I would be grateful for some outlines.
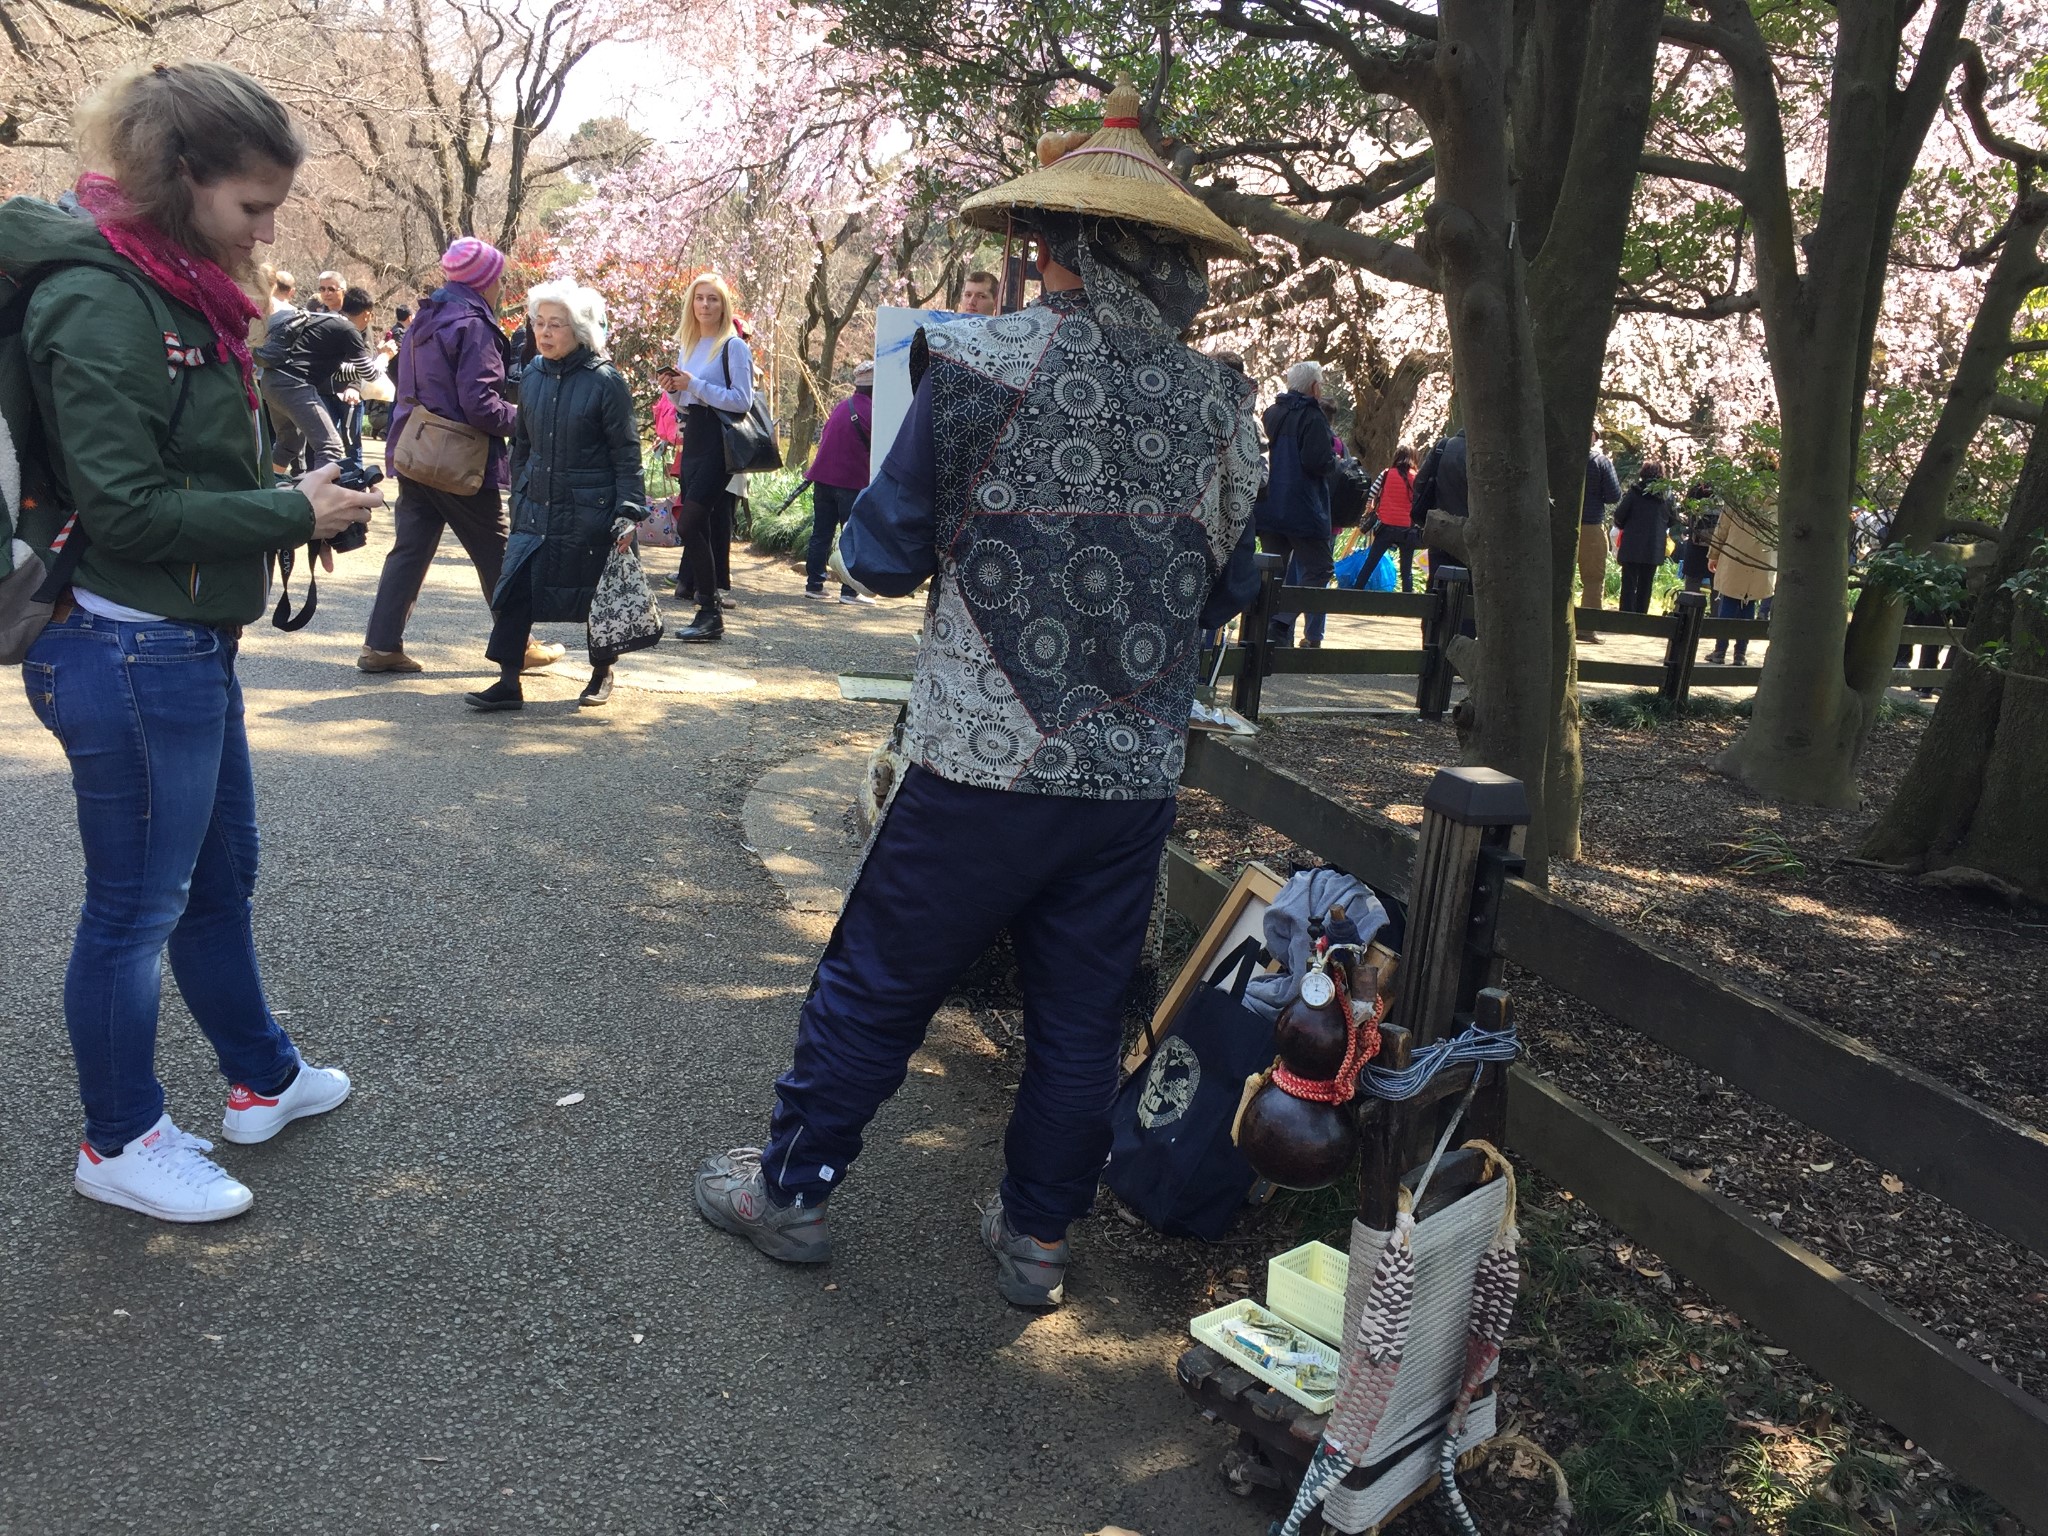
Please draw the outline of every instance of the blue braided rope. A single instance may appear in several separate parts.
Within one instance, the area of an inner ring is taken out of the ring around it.
[[[1380,1099],[1398,1101],[1415,1097],[1444,1067],[1463,1062],[1513,1061],[1520,1053],[1518,1034],[1513,1027],[1500,1031],[1488,1031],[1475,1024],[1457,1036],[1432,1043],[1418,1051],[1409,1067],[1397,1072],[1368,1064],[1361,1080],[1362,1089]]]

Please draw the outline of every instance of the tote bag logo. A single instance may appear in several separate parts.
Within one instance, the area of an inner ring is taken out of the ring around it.
[[[1170,1126],[1188,1111],[1199,1085],[1201,1068],[1196,1051],[1177,1035],[1168,1037],[1156,1052],[1137,1106],[1139,1124],[1148,1129]]]

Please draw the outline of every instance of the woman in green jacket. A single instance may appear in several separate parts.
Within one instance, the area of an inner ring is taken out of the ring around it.
[[[241,286],[290,191],[305,150],[282,107],[249,77],[214,63],[158,65],[116,82],[80,113],[90,170],[64,209],[19,198],[0,208],[0,269],[42,272],[27,301],[22,334],[41,429],[32,469],[48,480],[25,527],[48,560],[68,544],[77,558],[68,590],[22,665],[29,702],[70,758],[86,868],[86,893],[67,974],[64,1001],[86,1121],[73,1179],[79,1194],[171,1221],[207,1221],[240,1214],[254,1195],[206,1156],[213,1144],[182,1131],[166,1112],[154,1061],[162,953],[229,1083],[222,1134],[233,1142],[263,1142],[293,1119],[334,1108],[350,1090],[345,1073],[305,1063],[265,1003],[250,923],[258,851],[253,786],[235,659],[240,628],[264,609],[267,556],[365,521],[382,498],[338,487],[333,466],[280,490],[262,462],[247,332],[258,311]]]

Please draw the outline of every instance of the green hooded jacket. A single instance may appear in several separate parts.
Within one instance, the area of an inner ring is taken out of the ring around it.
[[[309,540],[313,510],[298,490],[275,489],[239,369],[215,344],[215,333],[199,314],[158,291],[154,308],[118,270],[138,271],[111,248],[92,221],[40,200],[17,196],[0,205],[0,272],[33,285],[23,319],[22,340],[50,474],[61,501],[76,509],[89,542],[73,578],[74,585],[116,603],[169,618],[212,625],[248,624],[263,612],[268,590],[268,554]],[[167,316],[182,347],[208,347],[212,361],[192,370],[174,438],[165,441],[183,370],[168,364]],[[62,521],[62,508],[23,509],[24,537],[43,550]]]

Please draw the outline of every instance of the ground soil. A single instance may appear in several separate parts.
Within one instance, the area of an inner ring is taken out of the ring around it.
[[[2048,1127],[2048,913],[1996,906],[1852,863],[1859,838],[1908,765],[1925,720],[1904,717],[1877,728],[1864,767],[1865,810],[1837,812],[1769,805],[1705,766],[1740,726],[1734,721],[1681,720],[1638,731],[1587,724],[1583,858],[1553,866],[1552,889],[1647,938],[1923,1069],[2017,1119]],[[1510,970],[1530,1063],[1603,1113],[2026,1389],[2048,1397],[2048,1263],[1563,994]],[[1458,760],[1451,728],[1396,716],[1273,721],[1247,749],[1357,806],[1412,827],[1434,767]],[[1320,861],[1209,796],[1186,793],[1176,837],[1228,872],[1257,857],[1281,871]],[[1581,1210],[1562,1214],[1555,1238],[1621,1287],[1660,1286],[1687,1317],[1712,1318],[1712,1304]],[[1527,1396],[1523,1412],[1543,1417],[1540,1373],[1517,1376],[1511,1355],[1506,1390]],[[1828,1394],[1814,1383],[1788,1400],[1810,1413]],[[2005,1521],[1956,1529],[2015,1529]],[[1888,1453],[1913,1454],[1892,1435]],[[1766,1352],[1779,1376],[1792,1367]]]

